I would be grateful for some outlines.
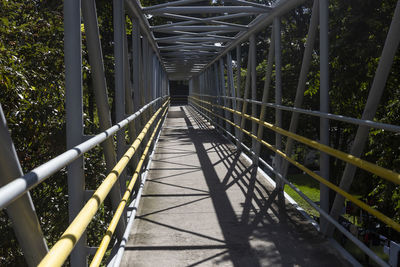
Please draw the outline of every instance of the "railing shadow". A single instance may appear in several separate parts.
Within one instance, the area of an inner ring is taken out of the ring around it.
[[[185,120],[189,130],[188,134],[194,144],[207,185],[209,189],[210,195],[216,214],[228,251],[229,259],[234,266],[261,266],[257,256],[244,257],[245,254],[252,254],[252,248],[249,242],[247,227],[243,227],[236,215],[236,213],[226,192],[226,186],[220,179],[208,154],[209,153],[204,145],[204,138],[201,138],[202,132],[207,131],[207,135],[210,135],[209,129],[202,128],[199,124],[199,130],[193,129],[194,126],[187,115]],[[214,141],[216,136],[212,136],[212,138],[208,137],[207,140]],[[238,245],[240,245],[240,249],[238,249]],[[232,171],[229,169],[228,173]]]
[[[188,234],[207,241],[183,243],[173,243],[169,245],[137,245],[127,248],[127,250],[145,251],[185,251],[218,250],[187,264],[191,267],[209,262],[220,265],[229,264],[235,266],[267,266],[271,265],[288,266],[300,265],[309,266],[334,266],[343,265],[341,261],[335,259],[336,255],[329,252],[326,245],[320,246],[324,242],[310,224],[304,222],[296,210],[279,205],[277,191],[259,175],[256,167],[244,159],[240,152],[224,138],[192,108],[187,106],[177,111],[175,106],[170,118],[183,118],[179,123],[180,129],[169,128],[164,134],[165,142],[161,142],[157,153],[163,156],[152,160],[159,163],[152,171],[158,173],[147,182],[167,188],[168,193],[161,195],[164,200],[168,197],[182,197],[181,201],[164,202],[160,207],[155,205],[147,212],[137,218],[156,227],[167,228],[177,234]],[[210,201],[214,209],[216,218],[219,225],[216,236],[213,232],[204,232],[193,227],[163,221],[161,217],[151,217],[178,210],[191,205],[199,205],[205,201]],[[201,172],[205,183],[200,188],[194,183],[183,183],[194,172]],[[185,156],[196,154],[197,161],[189,162],[185,161]],[[160,192],[148,192],[149,196],[158,196]],[[162,172],[163,168],[173,172],[167,175]],[[183,195],[172,189],[185,190]],[[175,179],[179,176],[184,180]],[[151,201],[164,201],[159,199]]]
[[[278,192],[269,184],[258,175],[257,167],[244,160],[234,146],[230,144],[190,106],[183,109],[186,113],[185,121],[190,128],[189,135],[195,146],[206,181],[209,186],[210,194],[228,250],[222,258],[227,261],[231,261],[234,266],[261,266],[277,264],[283,266],[303,265],[308,266],[336,266],[341,263],[331,251],[326,250],[327,244],[323,245],[325,241],[313,227],[305,221],[295,209],[281,203]],[[239,188],[244,200],[241,211],[234,210],[226,190],[233,186]],[[227,170],[223,178],[218,177],[214,165],[206,153],[216,152],[219,158],[218,163],[222,163]],[[212,136],[210,145],[213,151],[206,147],[197,137],[197,133],[206,131]],[[232,247],[238,242],[243,245],[239,252]],[[272,248],[262,241],[273,243]],[[196,126],[199,130],[195,130]]]

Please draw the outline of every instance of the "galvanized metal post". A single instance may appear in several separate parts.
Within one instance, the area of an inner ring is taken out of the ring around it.
[[[14,231],[27,263],[30,266],[37,266],[48,251],[46,242],[42,232],[40,224],[29,192],[17,199],[7,207],[7,213],[12,222]],[[8,129],[6,121],[1,104],[0,105],[0,187],[23,175],[22,169]]]
[[[137,18],[132,17],[132,56],[133,63],[132,72],[133,82],[134,104],[134,111],[136,112],[143,104],[142,100],[141,102],[142,96],[141,90],[142,86],[141,71],[142,61],[141,57],[142,51],[141,47],[140,28],[139,23]],[[136,132],[141,132],[142,122],[143,115],[142,114],[139,119],[138,117],[135,121]]]
[[[294,103],[294,107],[300,108],[303,102],[305,88],[313,51],[314,47],[314,43],[318,26],[319,16],[319,0],[315,0],[313,6],[311,19],[306,41],[305,46],[299,78]],[[298,125],[299,113],[293,111],[291,118],[289,129],[289,131],[295,133],[297,130]],[[285,154],[289,156],[292,154],[293,146],[293,139],[288,138],[286,144],[285,150]],[[283,177],[286,177],[289,165],[289,162],[285,160],[282,164],[282,169],[281,173]]]
[[[251,45],[249,48],[249,52],[247,66],[247,72],[245,84],[245,88],[243,96],[243,100],[241,114],[241,121],[240,128],[244,130],[246,123],[246,119],[242,116],[247,113],[247,107],[248,103],[249,102],[245,101],[248,97],[250,86],[251,65],[252,53],[256,53],[251,49]],[[238,145],[242,142],[243,137],[243,133],[244,132],[240,131],[238,141]],[[239,151],[243,148],[239,145],[237,147]]]
[[[240,44],[236,46],[236,63],[237,67],[236,76],[236,92],[235,97],[236,98],[241,95],[241,46]],[[240,110],[240,100],[239,102],[235,99],[236,105],[238,110]],[[235,137],[238,138],[238,136]],[[239,116],[238,119],[239,121]]]
[[[225,98],[226,94],[225,82],[224,67],[224,63],[222,58],[220,58],[219,61],[219,75],[220,89],[221,95],[223,98],[223,105],[226,106],[227,106],[227,99]],[[225,121],[225,129],[230,132],[231,126],[228,122]],[[228,119],[229,117],[229,112],[225,110],[224,113],[224,117]]]
[[[221,95],[219,87],[220,87],[220,78],[218,64],[217,62],[213,64],[214,68],[215,84],[215,90],[216,100],[215,102],[219,105],[221,105],[222,102]],[[217,124],[223,127],[223,123],[224,123],[220,117],[217,117],[216,120]],[[216,112],[219,116],[223,116],[223,110],[221,109],[217,109],[217,112]],[[219,128],[216,129],[219,130]]]
[[[251,96],[252,100],[257,100],[256,93],[256,75],[257,77],[256,68],[256,63],[257,65],[256,58],[256,38],[254,34],[250,36],[250,49],[254,52],[249,56],[253,57],[251,59]],[[252,103],[251,110],[251,115],[252,117],[256,117],[257,111],[257,105],[254,103]],[[256,135],[257,129],[257,125],[255,121],[252,121],[252,134]],[[252,151],[254,151],[258,142],[254,139],[252,137]]]
[[[232,56],[230,52],[226,55],[226,75],[227,77],[229,94],[231,98],[229,99],[230,107],[235,110],[236,110],[236,102],[234,98],[236,96],[235,91],[235,86],[233,77],[232,60]],[[237,120],[237,115],[231,113],[230,117],[236,125],[238,123]],[[238,129],[236,127],[232,127],[234,128],[232,134],[238,135],[237,134]]]
[[[241,46],[240,44],[236,46],[236,63],[237,67],[236,74],[236,83],[235,100],[236,108],[238,111],[241,110],[241,102],[236,99],[238,97],[240,97],[241,93]],[[236,129],[235,134],[236,139],[237,139],[236,145],[237,149],[241,147],[240,142],[240,135],[241,133],[239,129]],[[240,119],[239,115],[236,114],[236,124],[238,124],[239,126]]]
[[[217,62],[212,65],[213,66],[212,70],[214,79],[214,84],[213,84],[215,99],[214,103],[218,105],[220,105],[222,104],[221,93],[220,95],[219,84],[220,84],[219,79],[220,79],[219,74],[219,67]],[[223,127],[223,120],[218,116],[223,116],[223,110],[219,108],[217,108],[215,112],[215,116],[214,117],[216,124],[222,127]],[[216,127],[216,130],[221,132],[221,135],[223,131],[218,127]]]
[[[124,29],[125,25],[124,6],[124,0],[113,0],[113,10],[114,32],[114,41],[115,71],[115,107],[116,121],[120,121],[124,119],[125,115],[125,80],[124,61],[123,57],[124,55]],[[125,130],[121,130],[117,132],[117,160],[121,159],[125,151],[126,144],[125,137]],[[125,192],[126,188],[126,172],[125,170],[120,174],[119,183],[121,192]]]
[[[373,120],[381,98],[396,53],[400,42],[400,1],[398,1],[384,46],[374,78],[363,113],[362,118],[364,120]],[[369,127],[365,126],[359,126],[350,153],[356,157],[360,157],[364,149],[365,143],[368,139],[369,131]],[[340,188],[347,191],[349,190],[351,185],[357,168],[353,165],[347,163],[340,183]],[[336,196],[330,213],[333,218],[337,219],[343,207],[344,199],[341,195],[337,194]],[[329,225],[326,231],[327,235],[332,235],[334,229],[333,225]]]
[[[134,109],[135,113],[139,108],[140,106],[139,89],[140,85],[139,72],[140,63],[139,61],[139,57],[140,49],[139,51],[140,43],[140,27],[137,19],[133,17],[131,18],[132,26],[132,31],[131,35],[132,39],[132,71],[133,89],[133,93]],[[136,128],[136,131],[139,132],[140,130],[139,128],[138,119],[135,124]]]
[[[148,54],[147,49],[148,51],[148,46],[147,37],[143,36],[141,46],[141,74],[142,83],[141,90],[141,97],[142,105],[146,104],[147,98],[147,92],[148,88],[147,69],[148,61],[147,63]],[[142,126],[144,126],[145,125],[147,120],[148,120],[148,116],[149,112],[148,111],[143,114],[142,119]]]
[[[93,0],[82,1],[82,13],[84,21],[87,47],[92,74],[93,85],[99,120],[100,131],[104,131],[112,126],[108,99],[107,86],[105,76],[102,52],[97,19],[95,1]],[[111,137],[102,143],[107,170],[107,172],[110,172],[116,164],[115,146]],[[113,210],[116,210],[119,204],[121,198],[121,194],[119,186],[114,186],[110,194]],[[122,237],[124,232],[123,225],[119,224],[116,233],[119,238]]]
[[[66,96],[66,125],[67,149],[70,149],[82,142],[83,136],[83,118],[82,95],[82,67],[81,44],[81,0],[72,0],[64,2],[64,49]],[[69,214],[69,221],[72,222],[82,207],[84,202],[85,179],[83,165],[83,156],[67,166],[68,178]],[[86,249],[86,234],[83,234],[79,241],[78,240],[71,254],[70,259],[71,266],[87,266]]]
[[[329,33],[328,35],[329,27],[328,25],[329,21],[329,0],[320,0],[320,111],[327,113],[329,112]],[[320,142],[325,145],[329,145],[329,119],[324,118],[320,118]],[[324,178],[329,181],[330,166],[329,161],[329,155],[322,152],[320,154],[320,175]],[[329,188],[320,183],[320,206],[322,210],[329,212]],[[324,232],[326,221],[321,221],[321,228]]]
[[[128,40],[126,32],[125,27],[123,27],[123,35],[124,47],[123,51],[124,71],[124,76],[125,108],[124,113],[125,111],[124,117],[130,115],[134,113],[134,102],[133,85],[131,82],[131,70],[129,62]],[[137,120],[135,120],[128,124],[129,140],[129,144],[132,144],[136,138],[137,134],[136,128]],[[130,165],[133,170],[135,170],[140,157],[139,153],[135,153],[130,161]],[[123,215],[123,221],[127,223],[127,209],[125,208]],[[130,179],[130,173],[128,176],[128,172],[126,172],[125,179],[125,185]],[[137,191],[141,182],[139,180],[135,185],[134,190]],[[127,148],[123,149],[126,150]]]
[[[274,37],[275,59],[275,104],[281,105],[282,101],[282,92],[281,69],[281,22],[279,17],[274,17],[273,25],[274,29]],[[282,111],[278,109],[275,109],[275,125],[282,128]],[[282,147],[282,139],[281,134],[275,133],[275,148],[281,151]],[[275,153],[275,164],[274,169],[280,172],[281,166],[281,158]],[[276,186],[279,191],[283,192],[284,187],[284,183],[280,179],[276,179]]]
[[[269,96],[270,87],[272,75],[273,65],[275,52],[274,43],[274,32],[272,27],[272,29],[270,43],[270,45],[268,53],[267,66],[265,76],[264,88],[263,89],[262,104],[267,103]],[[266,112],[266,106],[262,105],[259,118],[260,121],[264,121]],[[260,152],[261,147],[261,143],[257,142],[254,152],[257,160],[258,160]],[[264,127],[261,125],[258,126],[257,137],[261,139],[262,139],[264,130]]]
[[[230,96],[232,97],[230,101],[231,101],[231,105],[232,109],[237,110],[236,100],[236,96],[235,89],[233,71],[232,62],[232,58],[231,53],[227,53],[227,71],[228,83],[228,87],[230,91]],[[234,123],[237,124],[238,124],[238,118],[237,114],[231,114],[233,118]],[[238,136],[238,131],[239,131],[235,126],[234,128],[234,132],[235,136]]]

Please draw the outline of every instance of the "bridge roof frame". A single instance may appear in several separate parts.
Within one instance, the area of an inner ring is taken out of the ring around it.
[[[248,0],[229,0],[223,6],[204,5],[202,0],[179,0],[151,6],[142,7],[138,1],[132,0],[126,0],[128,9],[134,16],[139,18],[140,23],[163,66],[171,80],[188,80],[194,76],[198,75],[234,48],[247,40],[250,35],[262,30],[272,22],[274,17],[280,16],[306,1],[304,0],[281,0],[270,6],[252,2]],[[161,17],[175,20],[170,23],[155,25],[151,25],[152,17]],[[247,16],[256,16],[247,24],[240,24],[235,21],[231,22],[225,20],[242,18]],[[206,59],[208,63],[201,68],[193,68],[200,58]],[[204,58],[207,54],[213,56]]]

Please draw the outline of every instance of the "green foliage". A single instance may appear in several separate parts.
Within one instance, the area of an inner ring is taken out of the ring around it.
[[[51,1],[11,1],[1,0],[0,8],[0,99],[24,173],[66,151],[64,100],[65,98],[64,83],[63,24],[62,3]],[[68,189],[65,169],[63,169],[30,192],[37,212],[40,223],[49,247],[55,243],[68,225]],[[22,266],[26,264],[12,229],[12,224],[5,211],[0,211],[0,266]],[[86,133],[91,134],[98,132],[93,95],[90,85],[90,68],[87,61],[87,53],[83,51],[84,75],[84,106]],[[101,148],[96,148],[86,155],[85,168],[87,190],[96,188],[103,179],[106,172]],[[106,200],[106,205],[102,207],[89,227],[88,234],[88,243],[94,246],[98,245],[109,221],[111,216],[109,200]],[[106,52],[111,55],[113,32],[101,32],[106,43]],[[111,5],[104,12],[108,17],[99,17],[99,21],[103,23],[105,31],[112,27],[112,17],[108,15]],[[112,76],[113,68],[112,57],[106,57],[106,64],[108,77]],[[97,5],[102,6],[102,2]]]
[[[64,71],[63,54],[63,26],[62,3],[48,0],[38,1],[14,1],[0,0],[0,99],[24,173],[65,151]],[[356,0],[346,1],[330,0],[330,109],[332,113],[360,118],[370,89],[393,13],[396,1]],[[283,105],[293,105],[310,16],[312,1],[306,1],[304,5],[295,9],[282,17],[282,59]],[[63,169],[30,192],[49,246],[54,243],[67,226],[68,220],[67,207],[68,199],[66,171]],[[374,207],[400,223],[400,187],[362,171],[357,171],[351,192],[374,199]],[[372,128],[363,158],[369,161],[398,172],[400,171],[400,138],[398,134]],[[102,47],[113,122],[115,122],[114,109],[114,74],[112,1],[96,1]],[[375,120],[400,126],[400,53],[397,52]],[[11,223],[5,212],[0,211],[0,266],[26,265],[12,230]],[[84,120],[87,134],[98,133],[98,123],[87,53],[85,49],[85,35],[83,31]],[[319,41],[317,35],[305,92],[303,108],[319,110]],[[95,189],[105,176],[106,170],[101,148],[97,148],[85,155],[86,189]],[[358,127],[346,123],[330,121],[331,147],[347,152],[350,148]],[[271,29],[267,28],[257,35],[257,98],[261,99],[262,94]],[[88,229],[88,244],[97,246],[111,216],[109,201],[107,199]],[[298,133],[314,140],[319,140],[319,120],[312,117],[301,115]],[[319,199],[318,186],[301,176],[293,178],[293,182],[315,201]],[[338,184],[344,168],[344,163],[331,157],[331,180]],[[248,43],[242,44],[241,92],[242,96],[247,72]],[[301,162],[309,151],[305,146],[296,144],[294,158]],[[153,25],[179,21],[154,16],[149,22]],[[268,102],[275,102],[274,71],[273,73]],[[275,144],[275,134],[265,129],[263,139]],[[283,128],[289,128],[290,113],[283,111]],[[267,108],[266,121],[275,122],[274,109]],[[141,5],[147,6],[166,2],[161,0],[142,0]],[[262,149],[261,154],[268,162],[271,152]],[[252,18],[248,17],[230,21],[243,24]],[[131,33],[131,22],[127,19],[127,34]],[[245,136],[245,143],[250,144],[251,140]],[[214,1],[214,5],[220,5],[222,1]],[[157,37],[162,37],[166,33],[157,33]],[[252,128],[248,122],[246,129]]]
[[[49,1],[33,1],[29,2],[21,1],[0,1],[0,34],[1,38],[0,47],[0,100],[7,119],[22,167],[25,172],[45,162],[65,150],[64,97],[63,54],[62,50],[63,44],[62,6]],[[65,181],[65,172],[63,169],[51,179],[30,191],[45,235],[51,245],[54,238],[60,236],[61,228],[65,227],[66,217],[67,189]],[[25,265],[24,260],[11,228],[11,223],[3,210],[0,215],[1,248],[0,255],[0,265]]]
[[[314,202],[320,202],[320,192],[319,183],[311,177],[307,175],[303,174],[299,174],[297,175],[293,175],[288,178],[290,182],[291,182],[298,188],[307,196]],[[313,216],[318,217],[320,212],[318,212],[291,188],[288,186],[285,187],[285,192],[291,196],[299,205],[301,207],[309,214]]]

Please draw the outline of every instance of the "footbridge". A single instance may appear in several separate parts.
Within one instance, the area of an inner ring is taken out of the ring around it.
[[[220,1],[178,0],[151,5],[134,0],[114,0],[112,9],[114,42],[114,53],[114,67],[113,112],[109,104],[110,84],[107,83],[95,0],[64,0],[64,34],[66,129],[67,151],[24,174],[21,168],[4,113],[0,106],[0,206],[10,217],[20,247],[29,266],[198,266],[358,266],[363,264],[341,241],[346,240],[375,266],[398,266],[400,249],[396,242],[400,228],[398,218],[390,217],[373,204],[351,193],[350,189],[358,172],[384,180],[394,188],[400,185],[400,175],[396,166],[389,168],[366,159],[364,150],[372,131],[378,130],[394,133],[393,144],[398,144],[400,126],[375,119],[398,48],[400,37],[400,1],[395,4],[392,20],[385,25],[387,31],[372,78],[361,117],[354,117],[330,112],[330,67],[332,63],[329,41],[331,37],[329,0],[287,0],[265,1],[235,0]],[[29,191],[64,168],[68,176],[68,202],[69,224],[54,244],[47,243]],[[362,229],[355,223],[349,228],[341,221],[345,204],[350,202],[389,230],[385,240],[386,255],[373,249],[364,235],[356,234],[352,228]],[[98,135],[85,135],[84,127],[82,51],[88,54],[97,110]],[[86,153],[100,147],[108,173],[99,173],[103,178],[97,188],[87,188],[84,162],[91,160]],[[89,244],[90,224],[107,204],[112,214],[97,245]],[[318,202],[291,181],[291,168],[320,184]],[[289,18],[301,14],[310,14],[305,22],[306,32],[300,45],[282,32],[293,23]],[[331,139],[337,129],[335,121],[353,126],[355,133],[344,151],[336,148]],[[301,55],[289,60],[298,66],[298,75],[289,82],[282,79],[289,66],[283,64],[283,50],[298,47]],[[309,73],[318,73],[316,84],[319,109],[309,109]],[[170,81],[181,81],[187,88],[186,94],[171,95]],[[315,152],[317,166],[306,164],[299,146]],[[316,216],[312,216],[286,193],[287,188],[311,208]],[[330,179],[333,160],[340,162],[339,167],[340,181]],[[115,114],[116,125],[112,125],[111,113]],[[398,154],[399,147],[392,147],[393,151]],[[82,44],[83,32],[85,36],[84,50]]]

